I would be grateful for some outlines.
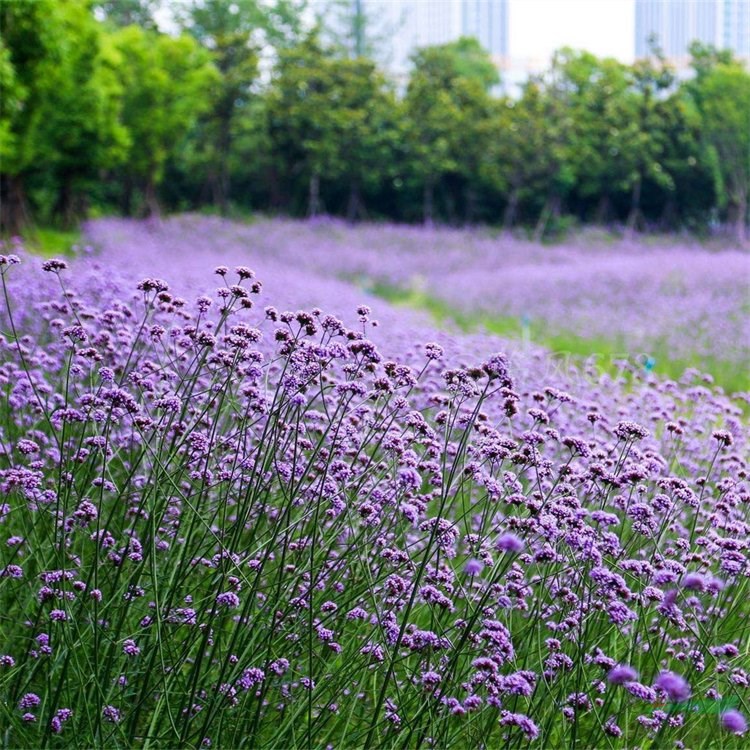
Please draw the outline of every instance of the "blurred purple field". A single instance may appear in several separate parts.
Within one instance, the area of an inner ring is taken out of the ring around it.
[[[303,283],[292,295],[301,303],[324,293],[335,278],[356,281],[361,287],[379,287],[428,297],[460,315],[476,316],[477,321],[514,318],[545,332],[545,338],[565,333],[594,341],[606,340],[624,354],[654,354],[661,358],[688,361],[710,371],[714,360],[741,368],[750,366],[750,253],[728,249],[714,251],[670,241],[667,247],[624,242],[604,244],[602,240],[554,246],[543,246],[505,237],[491,237],[486,232],[384,225],[351,226],[334,220],[313,221],[265,220],[247,225],[210,217],[182,216],[155,225],[117,219],[94,221],[87,227],[88,240],[120,256],[147,251],[156,263],[193,254],[266,264],[280,272],[292,268],[315,274],[315,283]]]

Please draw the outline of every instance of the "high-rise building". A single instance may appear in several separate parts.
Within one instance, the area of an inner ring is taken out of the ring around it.
[[[348,44],[353,50],[357,43],[353,37],[354,19],[359,16],[367,27],[359,30],[372,41],[379,62],[399,78],[408,72],[410,55],[418,48],[452,41],[462,36],[476,37],[498,65],[502,65],[508,54],[508,0],[333,0],[326,20],[338,38],[350,37]]]
[[[716,45],[720,35],[719,16],[719,0],[636,0],[635,15],[635,57],[646,57],[650,51],[650,40],[653,38],[668,59],[678,64],[688,59],[688,45],[695,40],[708,44]]]
[[[463,36],[475,37],[494,59],[501,60],[507,58],[509,49],[508,12],[509,0],[461,0],[461,32]]]
[[[723,0],[722,7],[723,14],[722,23],[722,47],[732,49],[738,57],[750,60],[750,0]]]
[[[679,68],[689,64],[688,48],[691,42],[698,41],[718,47],[731,49],[739,57],[750,58],[750,0],[636,0],[635,13],[635,57],[646,57],[649,53],[649,40],[653,37],[667,58]]]

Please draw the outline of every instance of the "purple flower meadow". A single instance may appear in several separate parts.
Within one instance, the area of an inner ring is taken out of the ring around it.
[[[690,371],[679,383],[634,369],[617,378],[585,365],[563,365],[546,350],[485,335],[436,331],[421,315],[397,309],[328,274],[316,275],[306,247],[280,246],[277,254],[220,241],[226,223],[191,219],[158,224],[94,223],[102,251],[53,265],[22,255],[20,263],[0,263],[7,303],[0,313],[0,606],[0,687],[8,746],[215,747],[357,747],[576,746],[581,747],[698,746],[722,724],[728,748],[747,727],[742,714],[719,705],[742,705],[750,679],[744,662],[750,619],[750,501],[746,396],[729,396]],[[714,712],[688,710],[697,699],[717,703]],[[289,227],[263,224],[277,241]]]

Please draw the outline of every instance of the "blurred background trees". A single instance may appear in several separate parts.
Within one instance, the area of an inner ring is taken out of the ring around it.
[[[324,212],[347,217],[460,224],[482,222],[509,229],[521,225],[538,238],[574,223],[614,224],[628,230],[730,227],[738,241],[746,242],[750,193],[750,73],[728,53],[698,44],[692,46],[693,76],[679,81],[658,53],[630,65],[570,49],[559,50],[546,73],[530,78],[513,97],[499,91],[497,70],[476,40],[467,38],[416,51],[408,81],[390,81],[372,59],[379,33],[376,19],[359,16],[341,40],[310,22],[303,0],[184,0],[66,0],[4,0],[0,8],[0,215],[3,233],[17,233],[30,222],[72,225],[90,213],[118,212],[130,215],[209,208],[223,214],[263,209],[301,216]]]

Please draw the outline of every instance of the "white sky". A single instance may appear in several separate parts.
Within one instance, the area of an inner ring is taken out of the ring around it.
[[[613,56],[626,62],[632,61],[634,54],[634,31],[635,17],[634,0],[510,0],[509,14],[510,42],[510,56],[517,60],[532,60],[541,65],[546,65],[553,51],[563,46],[568,46],[589,51],[599,56]]]

